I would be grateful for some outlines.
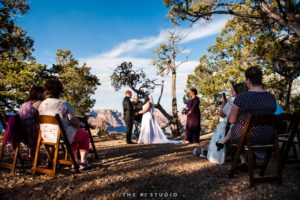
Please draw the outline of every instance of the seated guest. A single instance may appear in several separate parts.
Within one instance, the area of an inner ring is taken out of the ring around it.
[[[43,87],[39,86],[33,86],[30,90],[28,99],[22,104],[18,112],[19,115],[22,123],[25,126],[22,126],[24,131],[23,130],[23,134],[25,134],[23,138],[23,142],[28,146],[29,150],[29,158],[34,158],[38,134],[37,124],[37,120],[39,115],[38,109],[41,103],[44,98],[44,91]]]
[[[220,150],[227,141],[231,140],[232,143],[237,144],[242,133],[243,125],[248,114],[251,113],[254,115],[273,115],[276,109],[276,102],[275,98],[271,93],[264,90],[262,86],[262,81],[263,75],[261,70],[257,67],[250,67],[245,71],[246,84],[248,91],[240,94],[236,97],[228,119],[231,124],[233,124],[230,131],[224,139],[216,143],[216,144]],[[252,143],[254,145],[260,145],[269,144],[273,141],[274,132],[273,128],[269,126],[264,126],[262,127],[253,127],[250,131]],[[248,170],[245,157],[243,154],[240,158],[242,164],[240,168],[243,172]],[[255,151],[256,157],[263,158],[266,152],[259,151]]]
[[[59,80],[54,79],[46,81],[44,88],[45,90],[46,99],[40,104],[39,111],[40,115],[47,115],[54,116],[59,113],[64,129],[66,132],[73,153],[76,161],[80,164],[80,169],[83,170],[91,167],[87,160],[87,154],[89,150],[89,138],[88,134],[86,130],[82,128],[80,128],[80,124],[79,120],[76,116],[75,112],[73,108],[67,101],[60,99],[63,89],[62,83]],[[79,161],[77,153],[79,149],[81,160]]]
[[[234,98],[235,98],[237,94],[234,88],[233,87],[232,93],[232,97],[226,98],[225,93],[222,94],[222,105],[220,111],[220,117],[219,122],[212,136],[209,146],[208,151],[205,149],[194,149],[193,153],[200,156],[201,157],[206,157],[207,155],[207,159],[211,162],[220,164],[224,163],[226,154],[226,152],[223,148],[223,151],[218,151],[216,144],[216,142],[225,137],[228,123],[227,124],[229,114],[231,109],[233,105]]]

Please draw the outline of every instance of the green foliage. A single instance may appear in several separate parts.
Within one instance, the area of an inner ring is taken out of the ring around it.
[[[228,86],[225,83],[222,73],[217,73],[217,68],[214,68],[214,64],[209,61],[207,56],[205,55],[200,58],[200,64],[195,68],[194,73],[189,75],[187,81],[187,88],[191,88],[193,87],[197,89],[201,98],[200,104],[201,118],[201,128],[204,132],[207,131],[211,131],[214,129],[218,119],[217,109],[218,107],[218,102],[220,97],[219,93],[224,90],[228,90]]]
[[[297,79],[293,82],[293,84],[291,96],[291,110],[296,111],[300,111],[300,80],[299,78]]]
[[[72,56],[71,51],[67,50],[62,50],[58,49],[56,53],[56,62],[53,66],[49,71],[51,75],[60,79],[64,87],[64,91],[63,98],[67,100],[74,108],[77,114],[82,116],[91,109],[96,101],[90,97],[95,91],[100,83],[98,78],[90,73],[90,69],[85,63],[80,67],[78,61]]]
[[[221,33],[216,39],[216,43],[212,46],[208,48],[208,54],[201,57],[200,61],[193,74],[188,76],[187,87],[196,87],[199,91],[202,97],[201,105],[202,119],[206,120],[201,124],[210,131],[215,127],[211,125],[216,123],[218,113],[217,109],[219,104],[220,94],[221,92],[230,90],[231,86],[228,80],[232,78],[239,82],[244,81],[244,72],[248,67],[256,65],[262,68],[265,74],[264,81],[266,89],[271,91],[276,96],[277,100],[285,106],[287,110],[293,109],[294,105],[290,106],[289,101],[292,92],[291,87],[293,82],[300,74],[299,39],[293,34],[280,26],[274,26],[266,28],[265,24],[261,24],[254,20],[246,22],[236,17],[227,22]],[[293,98],[297,98],[292,95],[292,102],[294,102]]]
[[[70,50],[57,50],[57,63],[50,68],[45,65],[41,65],[32,60],[28,62],[22,61],[22,56],[11,59],[11,56],[3,56],[0,65],[0,73],[3,77],[0,81],[0,93],[1,97],[0,104],[1,110],[15,110],[27,97],[29,89],[34,85],[43,85],[46,80],[50,78],[59,78],[64,86],[64,91],[63,98],[69,101],[79,115],[84,115],[94,105],[95,101],[91,96],[100,84],[98,78],[90,73],[90,68],[85,64],[79,67],[78,60],[74,59]]]
[[[51,67],[39,64],[32,58],[33,44],[33,40],[18,26],[15,23],[16,16],[21,16],[27,13],[29,8],[25,0],[0,0],[0,98],[0,111],[9,110],[15,110],[27,97],[29,89],[34,85],[42,85],[47,78],[56,77],[62,81],[65,89],[64,94],[64,98],[72,104],[79,115],[83,115],[93,107],[95,100],[90,97],[92,95],[100,83],[97,77],[90,73],[90,68],[85,64],[79,67],[78,60],[74,59],[70,50],[57,50],[56,64]]]
[[[44,76],[46,72],[46,65],[41,65],[32,60],[28,62],[22,61],[22,56],[18,57],[15,55],[13,60],[9,55],[3,53],[0,63],[0,72],[1,76],[0,83],[0,97],[1,95],[0,104],[0,111],[9,110],[14,110],[18,105],[24,101],[27,97],[28,92],[32,85],[37,85],[42,84],[44,80]]]
[[[145,73],[142,69],[139,69],[135,70],[131,62],[123,62],[119,65],[118,65],[114,72],[111,76],[111,83],[117,92],[118,91],[123,87],[127,86],[134,91],[138,95],[143,98],[151,93],[154,89],[157,84],[155,83],[157,79],[152,79],[152,80],[147,77]]]
[[[200,19],[211,20],[213,15],[232,15],[244,20],[247,21],[247,19],[255,19],[260,23],[264,23],[275,24],[280,25],[296,33],[299,38],[300,34],[300,2],[297,0],[289,0],[285,1],[271,0],[267,1],[259,0],[240,0],[236,1],[220,0],[217,1],[213,0],[163,0],[164,4],[169,8],[168,16],[173,23],[179,23],[183,21],[190,21],[194,23]]]
[[[16,106],[26,99],[27,93],[31,85],[42,83],[41,82],[46,67],[37,63],[33,60],[31,55],[33,50],[33,40],[18,26],[15,23],[16,16],[21,16],[27,13],[29,8],[25,1],[26,0],[0,0],[0,98],[0,111],[8,110],[12,110],[16,108]]]
[[[29,9],[28,5],[26,4],[25,0],[0,0],[0,60],[3,56],[7,57],[8,56],[12,59],[16,58],[14,55],[17,55],[18,59],[25,60],[31,58],[31,54],[33,49],[33,40],[28,36],[27,36],[25,31],[20,27],[15,24],[16,16],[21,16],[27,13]]]

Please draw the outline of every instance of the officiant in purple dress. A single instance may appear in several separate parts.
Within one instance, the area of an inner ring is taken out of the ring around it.
[[[200,137],[200,101],[198,97],[197,96],[197,91],[195,88],[191,88],[189,91],[189,96],[190,98],[187,103],[187,112],[186,133],[186,140],[191,143],[199,143]]]

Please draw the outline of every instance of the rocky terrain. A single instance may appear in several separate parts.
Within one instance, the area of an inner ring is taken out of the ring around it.
[[[252,188],[249,188],[248,175],[238,171],[233,179],[228,178],[230,162],[220,165],[209,163],[205,158],[201,158],[192,154],[192,150],[200,145],[181,144],[181,145],[164,144],[150,145],[125,145],[125,138],[118,138],[114,140],[104,141],[96,138],[96,146],[100,157],[97,161],[92,157],[89,159],[95,164],[95,168],[78,174],[74,174],[67,170],[59,169],[55,178],[45,175],[32,176],[30,164],[27,169],[23,170],[18,169],[16,174],[12,175],[2,169],[0,172],[0,199],[8,199],[12,200],[27,199],[72,199],[77,200],[87,199],[112,200],[135,199],[156,199],[219,200],[290,200],[295,200],[300,198],[300,165],[287,165],[283,173],[283,186],[276,183],[267,183],[259,184]],[[209,141],[203,137],[200,147],[206,147]],[[271,170],[275,166],[270,164]]]
[[[89,121],[93,126],[98,127],[105,123],[109,132],[114,132],[125,133],[126,131],[125,123],[123,119],[123,114],[120,112],[116,110],[112,110],[106,109],[108,110],[96,110],[92,111],[92,115],[89,119]],[[157,109],[154,113],[156,119],[160,125],[162,127],[169,122],[167,120]],[[183,126],[186,122],[186,116],[179,114],[179,118]]]

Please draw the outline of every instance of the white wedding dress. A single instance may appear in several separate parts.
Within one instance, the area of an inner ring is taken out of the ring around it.
[[[155,119],[153,113],[154,109],[152,106],[147,112],[143,114],[143,116],[141,126],[140,133],[138,141],[139,144],[154,144],[163,143],[180,144],[183,142],[181,141],[172,141],[167,139],[167,138],[161,129],[159,125]],[[146,105],[144,105],[143,108],[144,111]]]

